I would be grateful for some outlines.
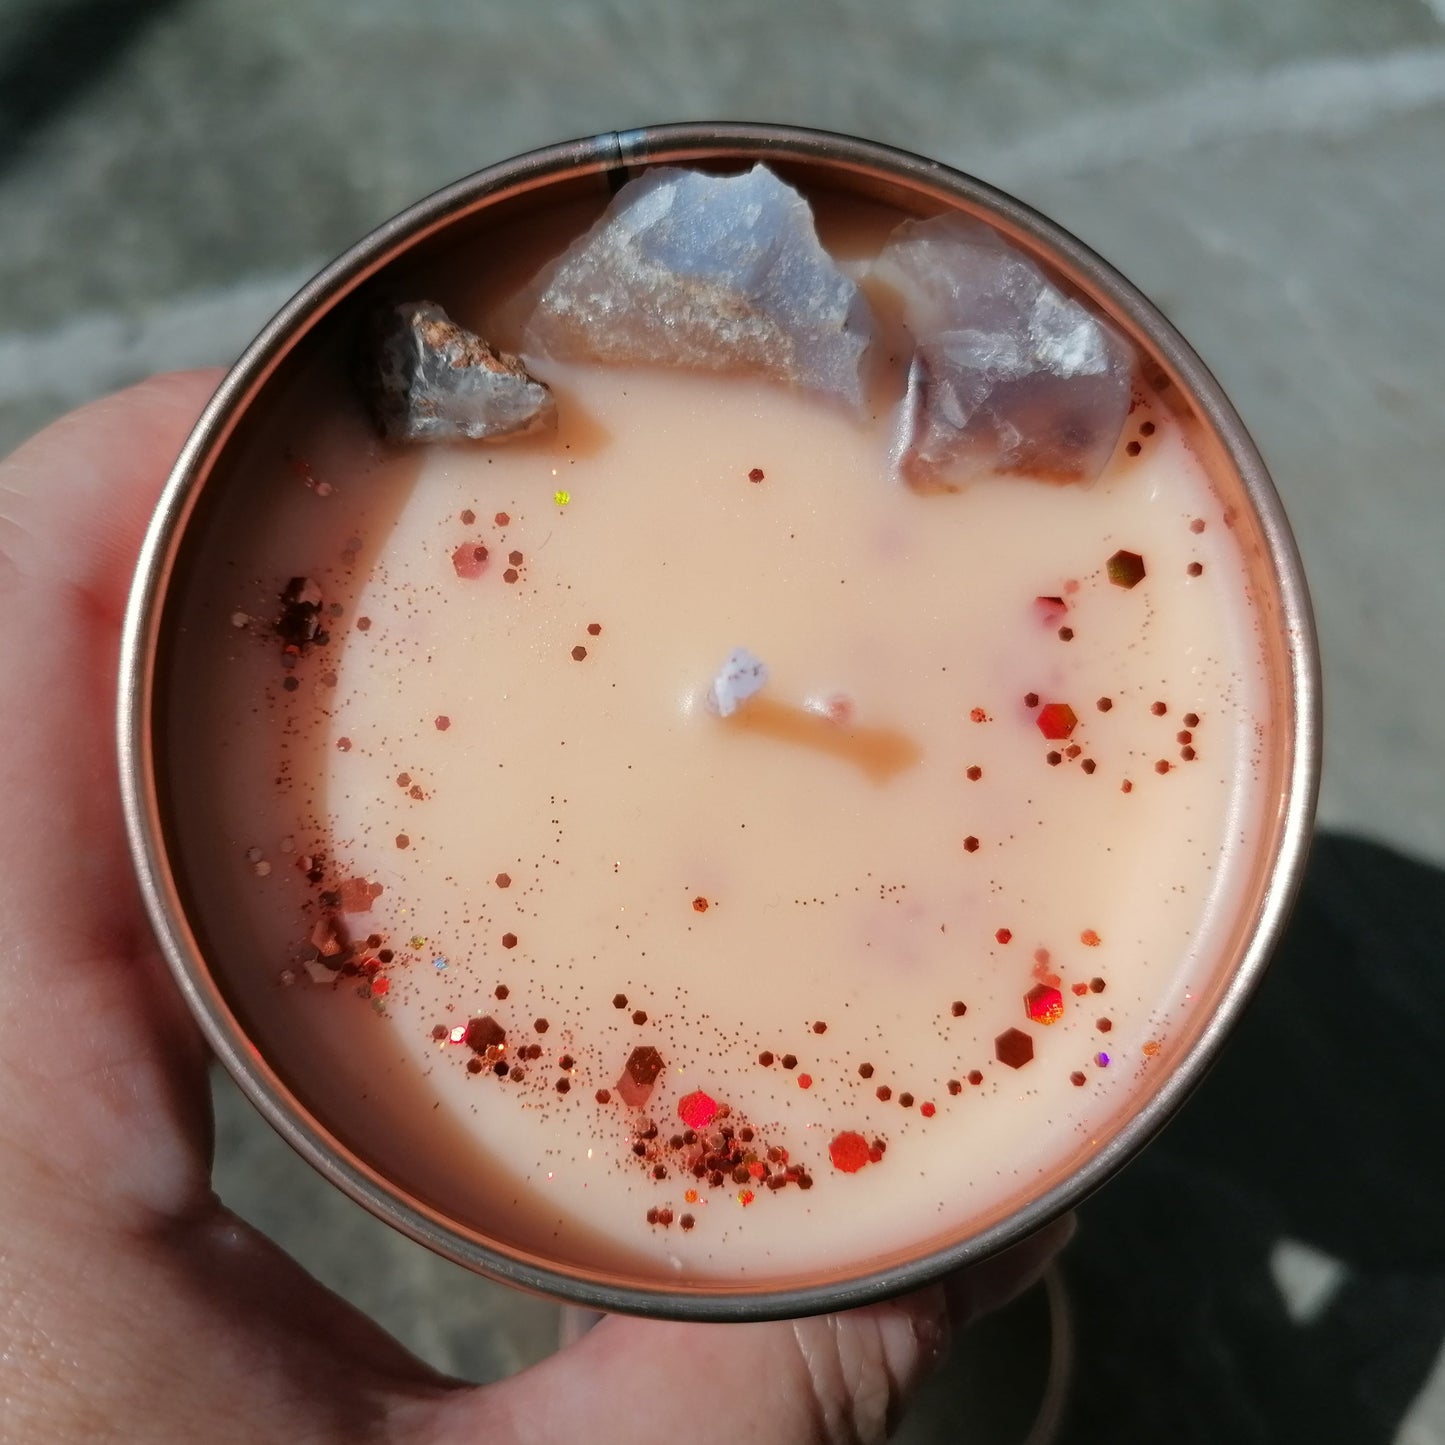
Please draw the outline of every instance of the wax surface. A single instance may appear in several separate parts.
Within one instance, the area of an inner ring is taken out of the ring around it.
[[[250,500],[218,520],[186,605],[173,672],[171,786],[195,913],[239,1014],[298,1093],[349,1145],[441,1209],[519,1250],[658,1282],[783,1283],[896,1258],[922,1241],[963,1236],[1090,1156],[1191,1027],[1196,998],[1215,992],[1265,816],[1263,648],[1240,551],[1216,494],[1171,412],[1142,391],[1111,469],[1089,490],[1003,476],[948,494],[918,495],[893,480],[888,413],[861,423],[820,401],[734,379],[531,364],[558,392],[556,441],[395,453],[374,442],[335,379],[297,387],[284,426],[252,447]],[[285,660],[273,624],[290,576],[321,587],[327,639]],[[718,668],[740,646],[767,663],[768,684],[726,721],[703,705]],[[626,1065],[639,1048],[661,1061],[644,1103]]]

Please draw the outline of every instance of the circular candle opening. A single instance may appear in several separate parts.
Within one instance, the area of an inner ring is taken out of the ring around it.
[[[881,1296],[1002,1248],[1068,1207],[1150,1137],[1197,1080],[1263,965],[1299,876],[1317,766],[1313,649],[1303,585],[1276,499],[1239,423],[1198,360],[1139,295],[1062,231],[975,181],[867,143],[783,129],[686,126],[600,138],[509,162],[422,203],[338,261],[284,311],[231,374],[181,459],[151,536],[129,623],[122,709],[128,813],[147,898],[175,972],[222,1059],[290,1142],[363,1203],[436,1249],[499,1278],[611,1308],[715,1319],[795,1313]],[[557,398],[556,434],[495,446],[396,447],[378,440],[353,379],[366,316],[379,300],[433,296],[506,351],[518,347],[527,285],[634,174],[661,163],[738,173],[762,157],[809,201],[824,248],[869,294],[868,267],[900,220],[954,210],[983,220],[1127,338],[1136,356],[1133,405],[1106,474],[1087,490],[1014,475],[935,495],[900,485],[889,464],[902,373],[883,367],[860,417],[755,379],[525,358]],[[766,672],[729,717],[704,703],[737,648]]]

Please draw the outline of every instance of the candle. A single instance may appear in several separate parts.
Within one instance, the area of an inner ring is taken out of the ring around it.
[[[879,330],[857,406],[764,376],[562,359],[526,350],[537,267],[593,221],[600,203],[581,200],[509,220],[388,282],[440,301],[459,323],[523,358],[556,421],[506,443],[385,443],[354,385],[358,327],[338,321],[295,356],[230,439],[170,584],[157,705],[157,770],[179,905],[237,1029],[312,1127],[420,1214],[524,1266],[641,1291],[784,1291],[867,1277],[981,1238],[1090,1171],[1123,1127],[1180,1073],[1225,998],[1275,844],[1286,717],[1278,624],[1252,518],[1211,434],[1157,365],[1129,354],[1129,406],[1090,486],[1028,471],[910,474],[899,444],[910,363],[907,302],[878,260],[903,215],[892,206],[818,191],[812,203],[825,252],[861,286]]]

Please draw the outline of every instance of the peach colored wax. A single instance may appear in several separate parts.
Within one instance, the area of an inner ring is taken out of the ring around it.
[[[893,480],[887,413],[862,424],[811,398],[746,380],[528,361],[558,393],[558,435],[505,446],[385,450],[335,378],[297,387],[281,425],[250,446],[250,493],[192,587],[174,670],[175,829],[208,945],[245,1024],[305,1104],[353,1149],[442,1211],[519,1251],[653,1281],[776,1284],[868,1268],[998,1218],[1097,1150],[1189,1027],[1195,995],[1215,987],[1266,808],[1258,767],[1267,692],[1245,567],[1219,499],[1175,414],[1142,391],[1109,471],[1088,490],[1010,476],[923,496]],[[326,638],[283,660],[276,599],[291,576],[319,587]],[[704,704],[718,668],[739,647],[766,663],[767,684],[726,719]]]

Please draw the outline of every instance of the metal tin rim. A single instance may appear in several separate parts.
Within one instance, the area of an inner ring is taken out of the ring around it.
[[[1090,249],[1039,213],[985,183],[922,157],[858,138],[790,126],[725,123],[686,123],[607,133],[538,150],[476,173],[419,202],[378,228],[307,283],[264,329],[224,379],[176,461],[144,543],[123,629],[118,725],[123,801],[130,846],[153,927],[178,985],[212,1048],[263,1115],[323,1175],[376,1215],[443,1256],[500,1281],[597,1309],[679,1319],[726,1321],[794,1317],[865,1304],[920,1286],[1016,1243],[1082,1200],[1151,1140],[1202,1078],[1259,980],[1280,935],[1303,877],[1318,785],[1321,744],[1318,653],[1304,572],[1282,508],[1256,447],[1220,387],[1188,344],[1144,296]],[[985,209],[995,221],[1054,254],[1138,328],[1222,442],[1256,513],[1278,586],[1277,604],[1288,643],[1292,720],[1286,781],[1277,824],[1278,848],[1249,942],[1212,1016],[1179,1066],[1101,1150],[1062,1183],[981,1232],[892,1268],[799,1288],[654,1287],[626,1284],[507,1253],[427,1210],[354,1156],[305,1112],[242,1032],[213,980],[188,927],[165,854],[150,741],[155,654],[168,579],[190,514],[212,462],[245,409],[292,347],[338,303],[388,262],[455,220],[499,199],[570,177],[616,174],[641,165],[752,158],[809,163],[910,187],[941,202]]]

